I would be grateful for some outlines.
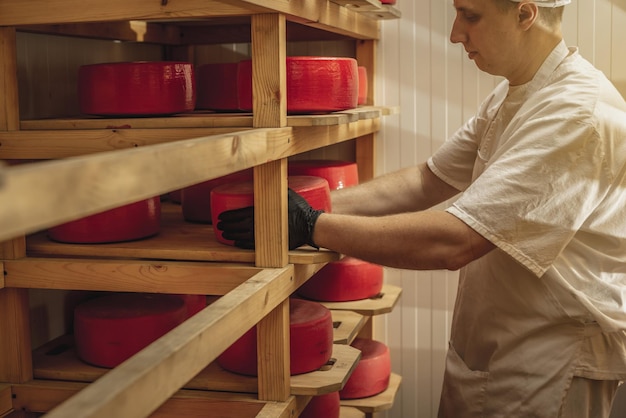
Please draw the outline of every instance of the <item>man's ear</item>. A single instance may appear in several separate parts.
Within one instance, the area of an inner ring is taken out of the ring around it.
[[[526,30],[530,28],[534,23],[538,17],[539,12],[538,7],[533,1],[528,2],[520,2],[518,8],[518,19],[519,23],[522,27],[522,29]]]

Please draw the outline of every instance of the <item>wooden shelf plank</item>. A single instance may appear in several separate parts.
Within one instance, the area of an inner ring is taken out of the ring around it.
[[[396,286],[385,284],[380,294],[372,298],[362,300],[345,302],[320,302],[330,310],[347,310],[356,312],[364,315],[371,316],[378,315],[391,312],[401,295],[402,289]]]
[[[76,355],[72,336],[66,335],[47,344],[34,351],[33,357],[35,378],[40,379],[63,381],[93,382],[105,375],[109,370],[84,363]],[[308,395],[315,396],[329,393],[342,389],[355,367],[360,357],[360,351],[346,345],[336,344],[333,348],[333,364],[318,371],[295,376],[291,376],[291,395]],[[250,393],[258,393],[258,379],[253,376],[247,376],[235,374],[222,369],[216,362],[212,362],[186,383],[183,386],[188,389],[215,391]]]
[[[256,417],[265,409],[266,417],[280,417],[284,411],[290,411],[295,409],[296,403],[295,397],[291,397],[285,402],[273,402],[269,403],[260,401],[252,394],[215,392],[191,390],[181,390],[176,393],[151,415],[151,418],[178,418],[182,416],[193,418],[205,417],[208,410],[216,416],[237,418]],[[22,384],[9,386],[9,395],[12,390],[15,395],[14,404],[16,409],[39,413],[46,413],[86,387],[87,383],[37,380]]]
[[[363,15],[368,17],[372,19],[381,20],[385,20],[400,19],[402,16],[401,11],[395,7],[390,5],[383,5],[378,9],[374,8],[358,9],[354,9]],[[348,6],[348,8],[353,8],[353,6]]]
[[[185,21],[205,18],[247,16],[263,13],[282,13],[291,21],[327,31],[360,39],[377,39],[380,35],[378,26],[375,21],[361,17],[347,8],[325,0],[310,0],[306,2],[292,2],[277,0],[234,0],[227,2],[212,0],[189,0],[170,2],[164,4],[148,0],[136,0],[130,3],[123,0],[93,0],[88,8],[84,8],[81,0],[31,0],[28,4],[15,0],[7,0],[0,3],[0,26],[18,26],[138,20],[143,21]],[[46,13],[33,13],[33,10],[46,10]]]
[[[265,269],[207,307],[112,370],[108,371],[96,381],[49,413],[49,418],[75,416],[96,418],[116,416],[135,417],[147,416],[201,371],[232,343],[288,297],[301,283],[294,279],[292,267],[277,269]],[[132,398],[126,395],[133,392]]]
[[[341,406],[340,409],[340,418],[365,418],[365,413],[355,408],[351,407]]]
[[[161,229],[158,235],[142,240],[116,243],[98,244],[71,244],[54,242],[49,239],[46,232],[42,231],[27,237],[27,254],[32,257],[55,257],[130,258],[162,260],[230,262],[237,263],[255,263],[255,254],[253,250],[246,250],[223,244],[217,241],[214,234],[212,225],[186,222],[183,218],[180,205],[162,202]],[[326,250],[316,250],[311,247],[304,247],[298,250],[288,251],[289,263],[296,264],[315,264],[335,261],[339,258],[339,254]]]
[[[368,317],[352,311],[333,310],[331,312],[334,325],[334,344],[351,344],[365,324],[367,323]]]
[[[391,373],[390,380],[388,388],[383,392],[374,396],[360,399],[346,400],[341,400],[342,407],[353,407],[365,413],[370,414],[390,409],[393,405],[402,380],[401,376],[394,373]]]
[[[8,413],[13,409],[12,392],[11,386],[7,384],[0,384],[0,416],[3,416]]]
[[[5,182],[0,191],[0,201],[7,203],[0,206],[0,241],[27,234],[58,224],[164,193],[284,157],[291,147],[291,128],[268,128],[186,140],[120,151],[103,152],[94,155],[14,166],[7,169]],[[207,164],[208,155],[215,164]]]

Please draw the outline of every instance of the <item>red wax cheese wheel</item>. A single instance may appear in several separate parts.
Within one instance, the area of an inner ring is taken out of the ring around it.
[[[332,354],[333,338],[333,330],[332,317],[330,311],[319,303],[297,299],[290,299],[290,374],[295,375],[310,372],[318,369],[328,362]],[[221,354],[217,360],[219,365],[225,369],[234,373],[253,376],[257,376],[257,344],[256,329],[252,328]]]
[[[368,95],[368,86],[367,69],[363,66],[359,66],[358,69],[359,88],[358,91],[358,104],[361,105],[366,104]]]
[[[244,182],[229,183],[216,187],[211,190],[211,209],[213,228],[216,238],[219,242],[229,245],[233,245],[233,241],[224,239],[221,231],[217,229],[218,217],[222,212],[230,210],[242,208],[254,205],[254,188],[252,180]],[[309,176],[289,176],[288,181],[288,186],[293,190],[298,193],[315,209],[321,209],[328,213],[331,212],[330,190],[327,181],[321,177]]]
[[[199,312],[207,306],[206,295],[187,295],[181,294],[176,296],[181,298],[185,304],[186,310],[186,316],[187,318],[192,316]]]
[[[196,98],[194,69],[192,64],[184,62],[117,62],[87,65],[79,67],[78,81],[79,101],[81,113],[104,116],[135,116],[166,115],[190,111],[194,110]]]
[[[304,175],[321,177],[327,180],[329,185],[330,190],[335,190],[357,185],[358,183],[358,168],[356,163],[347,161],[333,160],[294,160],[289,162],[288,171],[290,175]]]
[[[381,3],[384,4],[394,5],[396,4],[396,0],[381,0]]]
[[[219,111],[233,111],[238,110],[237,79],[237,71],[238,63],[213,63],[200,66],[197,71],[197,100],[196,107],[199,109],[207,109]]]
[[[355,369],[346,383],[344,387],[340,392],[340,399],[355,399],[373,396],[382,392],[388,388],[391,372],[391,365],[389,348],[383,343],[373,340],[361,338],[356,338],[351,345],[361,351],[361,357]]]
[[[309,299],[331,302],[340,302],[366,299],[380,294],[383,284],[383,270],[381,266],[350,257],[345,257],[338,261],[328,263],[299,288],[298,294]]]
[[[340,407],[341,409],[339,392],[333,392],[331,393],[312,397],[310,401],[299,416],[299,418],[340,418]]]
[[[116,208],[53,227],[48,230],[49,237],[56,241],[68,243],[89,244],[131,241],[148,237],[157,234],[160,228],[161,205],[159,196]]]
[[[187,314],[187,308],[183,299],[174,295],[127,293],[117,293],[100,297],[81,303],[75,308],[74,317],[74,329],[77,353],[80,359],[88,363],[102,367],[115,367],[184,321]]]
[[[216,187],[228,183],[246,181],[253,181],[253,170],[249,169],[234,173],[184,188],[182,192],[182,210],[184,219],[189,222],[212,223],[211,210],[211,190]]]
[[[349,109],[357,107],[359,86],[357,61],[353,58],[331,57],[287,57],[286,64],[287,112],[292,113],[324,113]],[[246,60],[239,63],[238,72],[238,88],[239,106],[241,110],[252,111],[252,60]]]

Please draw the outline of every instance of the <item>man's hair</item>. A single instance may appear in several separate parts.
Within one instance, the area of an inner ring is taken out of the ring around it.
[[[564,9],[564,5],[559,7],[539,7],[539,14],[538,18],[541,23],[546,26],[553,29],[557,28],[561,23]],[[499,7],[504,11],[509,10],[510,8],[514,7],[519,3],[509,0],[494,0]]]

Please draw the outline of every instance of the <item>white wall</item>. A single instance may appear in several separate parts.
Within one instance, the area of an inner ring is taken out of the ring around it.
[[[385,117],[378,144],[377,175],[422,162],[473,113],[482,99],[493,87],[497,80],[478,71],[473,63],[467,59],[462,46],[451,44],[448,39],[454,16],[453,0],[397,0],[397,7],[402,13],[402,19],[384,22],[377,61],[376,94],[378,104],[400,105],[400,115]],[[424,418],[436,416],[452,309],[457,285],[457,275],[453,272],[413,272],[387,269],[386,281],[403,287],[401,301],[393,312],[377,319],[377,339],[383,340],[391,347],[393,371],[403,376],[403,385],[392,410],[380,415],[396,418]],[[626,95],[626,55],[623,50],[626,37],[626,0],[574,0],[566,9],[564,20],[564,37],[569,45],[579,45],[582,54],[610,77]]]

